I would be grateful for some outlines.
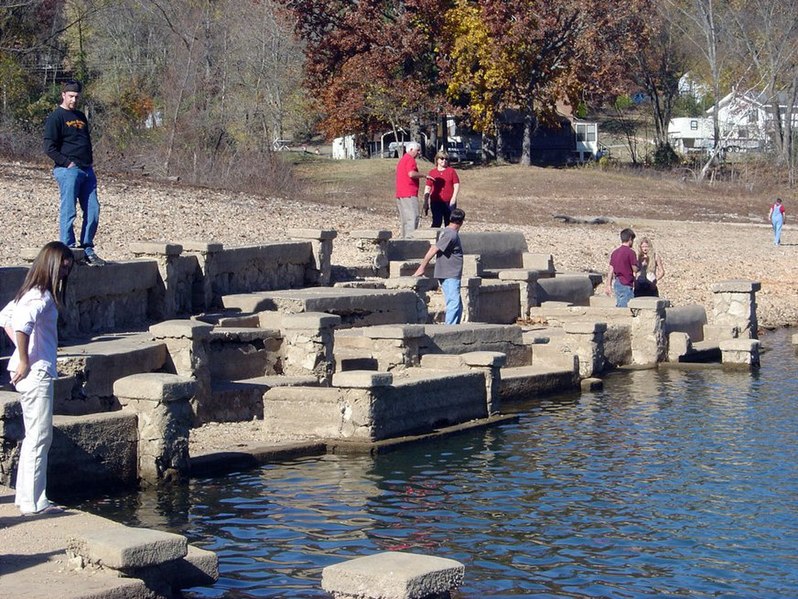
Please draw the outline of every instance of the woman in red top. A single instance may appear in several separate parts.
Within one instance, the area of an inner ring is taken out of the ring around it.
[[[448,165],[448,154],[442,150],[435,155],[435,167],[429,171],[426,181],[424,197],[424,211],[426,215],[431,207],[432,211],[432,227],[437,228],[449,225],[450,211],[457,206],[457,197],[460,185],[459,178],[455,169]]]

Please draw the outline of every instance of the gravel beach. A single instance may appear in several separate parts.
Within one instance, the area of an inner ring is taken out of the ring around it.
[[[708,212],[704,220],[695,220],[695,212],[686,212],[684,220],[661,199],[651,200],[664,204],[659,212],[669,216],[668,221],[650,218],[658,209],[649,202],[644,218],[629,217],[621,207],[635,204],[620,197],[609,203],[606,194],[591,194],[575,203],[561,203],[542,216],[523,219],[517,226],[490,219],[492,198],[464,196],[461,205],[468,213],[471,203],[480,206],[466,222],[467,230],[521,230],[532,252],[552,253],[558,271],[607,271],[608,255],[617,246],[619,229],[630,226],[639,238],[650,237],[666,266],[666,275],[659,284],[661,295],[676,305],[700,303],[711,309],[711,284],[728,279],[754,279],[763,285],[758,297],[759,326],[770,328],[798,324],[798,278],[792,263],[798,251],[798,241],[789,217],[791,206],[787,201],[787,219],[781,247],[774,247],[764,204],[761,219],[729,218]],[[367,208],[331,203],[314,203],[198,188],[98,173],[101,216],[96,242],[98,253],[107,260],[131,260],[130,243],[144,241],[215,241],[234,246],[287,238],[290,228],[318,228],[338,230],[333,257],[333,265],[354,266],[358,258],[348,231],[367,228],[399,230],[392,198]],[[0,253],[0,265],[18,265],[21,248],[36,248],[57,237],[58,191],[47,166],[15,163],[0,164],[3,244]],[[568,223],[559,218],[563,209],[579,210]],[[585,224],[598,215],[609,221],[605,224]]]

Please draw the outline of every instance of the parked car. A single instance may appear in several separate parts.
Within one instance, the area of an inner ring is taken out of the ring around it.
[[[402,145],[405,149],[405,152],[407,148],[407,145],[412,142],[408,140],[409,141],[392,142],[388,145],[388,149],[383,152],[383,156],[389,158],[398,158],[402,153]]]
[[[451,141],[451,140],[447,142],[447,152],[449,156],[449,162],[459,162],[467,159],[466,153],[466,149],[464,143],[460,141]]]

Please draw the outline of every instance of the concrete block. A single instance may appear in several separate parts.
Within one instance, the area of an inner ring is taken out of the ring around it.
[[[334,328],[340,325],[342,320],[340,316],[333,314],[329,314],[322,312],[304,312],[297,314],[287,314],[282,317],[282,328],[293,330],[313,330]]]
[[[510,268],[523,268],[523,255],[528,250],[524,234],[515,231],[501,232],[485,232],[463,231],[460,235],[464,254],[480,254],[483,268],[489,269]]]
[[[310,229],[288,229],[287,234],[289,237],[297,239],[310,239],[322,241],[327,241],[335,239],[338,233],[334,230]]]
[[[692,342],[699,342],[704,340],[704,328],[707,323],[707,317],[705,309],[702,305],[688,305],[686,306],[670,307],[665,309],[665,316],[664,329],[666,334],[677,332],[682,332],[688,334]],[[640,301],[647,298],[638,298],[631,301],[629,305],[632,307],[632,302]]]
[[[501,367],[505,365],[507,360],[507,355],[501,352],[479,351],[461,354],[460,357],[463,363],[469,366],[486,367]]]
[[[179,244],[164,242],[135,242],[128,245],[132,253],[137,256],[142,255],[171,256],[177,256],[181,254],[183,250],[183,246]]]
[[[598,333],[604,333],[607,329],[607,324],[603,322],[567,321],[563,326],[563,330],[567,333],[571,334],[594,335]]]
[[[668,360],[671,362],[679,362],[681,357],[689,354],[692,350],[692,345],[689,334],[682,332],[673,332],[668,335]]]
[[[122,489],[135,487],[138,482],[137,462],[138,422],[136,415],[120,411],[79,416],[54,416],[53,442],[49,452],[48,475],[48,490],[52,492],[75,493],[76,481],[83,481],[97,491],[106,490],[118,491]]]
[[[593,295],[594,287],[593,283],[589,274],[573,275],[568,275],[562,276],[558,275],[552,278],[538,278],[536,296],[541,303],[551,301],[565,301],[574,305],[585,306],[589,305],[590,299]]]
[[[363,336],[370,339],[413,339],[425,336],[425,325],[378,325],[380,326],[363,327],[362,332]]]
[[[167,320],[151,326],[149,329],[150,334],[157,339],[170,338],[182,338],[191,339],[197,341],[207,338],[213,329],[212,325],[192,320]]]
[[[761,283],[747,280],[730,280],[716,283],[711,286],[711,291],[714,293],[753,293],[761,290]]]
[[[388,230],[354,230],[349,232],[350,238],[357,239],[386,240],[392,239],[392,232]]]
[[[190,399],[195,395],[197,387],[197,381],[193,378],[165,373],[144,373],[128,376],[118,380],[114,384],[114,394],[121,399],[128,399],[147,400],[157,402],[169,402]]]
[[[553,274],[555,271],[553,256],[551,254],[533,253],[526,252],[522,256],[522,265],[524,269],[535,270],[545,273]]]
[[[596,378],[591,377],[583,379],[580,383],[581,390],[586,392],[590,392],[599,391],[603,389],[603,380]]]
[[[191,241],[182,241],[181,244],[185,252],[200,253],[205,253],[203,254],[221,252],[224,248],[223,243],[213,242]]]
[[[426,354],[421,357],[421,367],[434,370],[441,370],[445,371],[462,370],[466,367],[461,355],[445,354]]]
[[[324,568],[322,572],[322,588],[339,599],[421,599],[441,596],[457,589],[462,583],[465,570],[463,564],[451,559],[400,552],[386,552],[358,558]]]
[[[180,535],[141,528],[121,527],[85,532],[70,542],[70,549],[90,562],[114,569],[121,570],[148,567],[185,557],[189,551],[186,538]]]
[[[361,370],[353,370],[343,372],[335,373],[332,378],[333,387],[358,388],[367,389],[369,388],[390,386],[393,382],[393,375],[389,372],[385,372]]]
[[[499,280],[517,281],[530,283],[538,280],[539,276],[539,271],[522,269],[509,269],[499,271],[498,276]]]

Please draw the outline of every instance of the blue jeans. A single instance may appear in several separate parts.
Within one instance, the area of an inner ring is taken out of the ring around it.
[[[458,324],[461,320],[463,310],[462,301],[460,293],[461,282],[461,278],[449,278],[440,280],[441,286],[444,296],[446,307],[445,324]]]
[[[613,282],[613,291],[616,297],[616,307],[627,307],[630,300],[634,298],[633,286],[622,285],[616,277]]]
[[[76,206],[79,202],[83,216],[80,237],[80,245],[85,248],[88,255],[93,254],[93,241],[98,227],[100,207],[97,195],[97,181],[92,167],[85,168],[75,167],[70,168],[60,167],[54,167],[53,174],[60,188],[60,200],[59,221],[60,241],[69,246],[76,246],[76,241],[73,226],[76,216]]]
[[[772,225],[774,233],[774,245],[780,245],[781,232],[783,223],[783,218],[772,219]]]

